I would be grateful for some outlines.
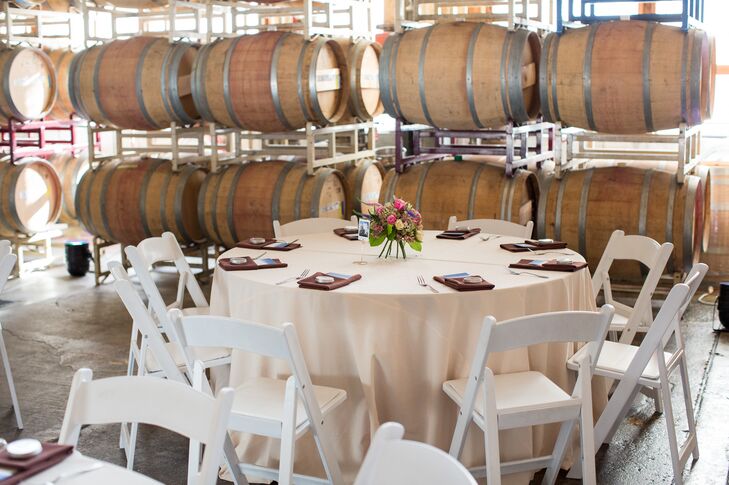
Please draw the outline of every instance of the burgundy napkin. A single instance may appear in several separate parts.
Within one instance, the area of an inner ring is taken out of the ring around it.
[[[480,283],[475,284],[471,283],[465,283],[464,281],[465,277],[452,277],[434,276],[434,280],[437,281],[458,291],[466,291],[489,290],[494,288],[494,284],[487,282],[489,281],[484,280]]]
[[[528,244],[531,248],[522,247],[517,243],[507,243],[499,245],[501,248],[511,252],[526,252],[530,250],[540,250],[563,249],[567,248],[567,243],[563,242],[543,243],[536,243],[536,241],[526,240],[525,242],[519,244]]]
[[[298,285],[302,288],[315,289],[328,291],[340,288],[360,279],[362,275],[358,274],[353,275],[348,278],[339,278],[326,273],[317,272],[312,275],[298,281]],[[334,282],[328,284],[316,283],[316,276],[331,276],[334,278]]]
[[[4,468],[10,468],[18,471],[13,475],[1,481],[2,485],[14,485],[47,469],[59,463],[69,456],[73,451],[74,447],[70,445],[62,445],[54,443],[42,443],[42,450],[40,454],[35,456],[23,459],[16,459],[9,456],[6,451],[0,452],[0,466]]]
[[[561,263],[557,262],[557,260],[551,260],[545,261],[541,264],[532,264],[532,259],[523,259],[518,262],[510,264],[509,267],[514,268],[536,270],[558,271],[565,272],[574,272],[587,267],[587,263],[583,262]]]
[[[276,268],[282,268],[287,267],[287,263],[283,263],[278,259],[273,259],[274,264],[262,265],[258,265],[249,257],[245,257],[246,261],[242,264],[234,264],[229,260],[232,258],[226,258],[220,259],[218,263],[221,268],[226,271],[249,270]]]
[[[337,228],[332,231],[339,236],[352,241],[358,240],[358,230],[356,229]]]
[[[302,245],[298,243],[288,244],[287,246],[279,247],[267,247],[271,244],[277,242],[284,242],[276,240],[276,239],[266,238],[265,242],[260,244],[255,244],[251,243],[249,239],[244,240],[237,243],[236,246],[237,247],[249,249],[259,249],[264,248],[268,250],[283,251],[288,251],[302,247]]]
[[[475,228],[468,231],[459,231],[455,230],[449,231],[445,231],[437,235],[436,234],[436,238],[444,239],[457,240],[464,240],[469,238],[481,232],[481,228]]]

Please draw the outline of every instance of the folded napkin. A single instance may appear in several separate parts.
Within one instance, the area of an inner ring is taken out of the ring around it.
[[[556,241],[552,243],[538,243],[537,241],[527,240],[523,243],[507,243],[499,245],[501,248],[511,252],[526,252],[532,250],[540,250],[563,249],[567,248],[567,242],[560,242]]]
[[[352,229],[342,228],[338,228],[333,230],[335,234],[346,239],[354,241],[354,240],[358,240],[358,231],[356,228]]]
[[[346,275],[335,273],[327,273],[317,272],[312,275],[298,281],[298,285],[303,288],[323,290],[328,291],[340,288],[360,279],[361,279],[361,274],[350,275]],[[326,284],[318,283],[316,281],[316,276],[330,276],[334,278],[334,282]]]
[[[40,454],[24,459],[18,459],[10,457],[5,450],[0,453],[0,467],[15,470],[17,471],[11,476],[0,481],[4,485],[12,485],[17,484],[59,463],[69,456],[73,451],[74,447],[70,445],[63,445],[52,443],[42,443],[42,450]]]
[[[252,270],[272,268],[282,268],[287,267],[287,263],[283,263],[278,259],[266,258],[262,258],[255,260],[249,257],[245,257],[245,262],[242,264],[235,264],[230,261],[231,258],[223,258],[218,261],[219,266],[225,271],[248,270]]]
[[[456,240],[464,240],[473,236],[481,232],[481,228],[475,228],[468,231],[460,230],[455,230],[445,231],[437,235],[436,234],[436,238]]]
[[[458,291],[466,291],[489,290],[494,288],[494,284],[487,282],[489,281],[484,280],[480,283],[467,283],[463,280],[469,276],[479,276],[477,275],[470,275],[467,273],[459,273],[457,274],[439,276],[434,276],[434,280],[440,283],[450,287]]]
[[[236,247],[251,249],[260,249],[262,248],[279,251],[288,251],[302,247],[302,245],[298,243],[288,244],[284,241],[279,241],[275,239],[266,238],[265,242],[260,244],[255,244],[251,243],[249,239],[244,240],[236,244]]]
[[[587,263],[583,262],[561,263],[556,260],[540,260],[522,259],[516,263],[509,264],[509,268],[514,268],[536,270],[558,271],[565,272],[574,272],[587,267]]]

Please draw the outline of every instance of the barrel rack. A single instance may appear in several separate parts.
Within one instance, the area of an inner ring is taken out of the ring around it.
[[[15,8],[11,6],[10,2],[2,2],[2,8],[0,12],[0,41],[7,45],[13,45],[24,44],[39,47],[69,48],[75,45],[79,45],[82,40],[73,27],[73,14],[66,12],[59,12],[44,10]]]
[[[680,185],[701,161],[701,125],[689,127],[683,122],[678,129],[661,132],[636,135],[619,135],[599,133],[570,128],[563,130],[564,150],[564,157],[555,157],[555,175],[560,180],[565,171],[574,168],[578,168],[581,160],[602,161],[664,161],[677,163],[676,170],[677,181]],[[642,144],[638,147],[625,148],[625,143]]]
[[[665,23],[678,23],[685,32],[690,28],[702,28],[704,13],[704,0],[557,0],[557,32],[562,32],[564,28],[573,24],[589,25],[594,23],[615,20],[641,20]],[[617,15],[613,13],[601,13],[600,8],[610,5],[617,6],[620,11],[628,6],[638,7],[632,11],[626,10]],[[657,9],[658,5],[667,7],[668,12],[659,13]],[[575,6],[579,9],[579,13],[575,13]],[[567,17],[564,16],[565,10],[566,5]]]
[[[502,128],[471,131],[443,130],[423,125],[406,125],[396,119],[395,140],[395,167],[398,173],[402,173],[408,166],[428,160],[442,158],[448,155],[480,155],[505,157],[505,173],[507,177],[513,177],[515,171],[532,163],[539,169],[545,161],[559,158],[561,146],[559,125],[539,121],[518,126],[511,123]],[[412,135],[412,154],[408,156],[403,155],[404,142],[403,137],[404,132]]]

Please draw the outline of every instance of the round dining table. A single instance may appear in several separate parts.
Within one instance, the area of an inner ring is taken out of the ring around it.
[[[294,323],[313,383],[345,389],[348,399],[328,417],[328,427],[347,484],[353,481],[376,429],[385,422],[395,421],[405,425],[406,438],[429,443],[447,451],[454,431],[458,409],[442,390],[443,381],[466,377],[485,315],[501,320],[547,312],[571,310],[594,311],[596,307],[588,268],[572,272],[539,271],[515,274],[507,266],[523,258],[538,259],[570,258],[574,261],[585,261],[579,254],[568,249],[513,253],[499,247],[504,243],[524,243],[523,239],[482,233],[461,241],[435,238],[439,231],[425,231],[422,253],[407,248],[407,259],[379,259],[380,247],[370,247],[366,241],[350,241],[331,232],[287,237],[287,241],[297,240],[303,247],[289,251],[235,248],[221,254],[221,258],[242,256],[276,258],[289,265],[285,268],[231,271],[216,266],[211,295],[211,313],[273,325]],[[575,378],[564,364],[580,344],[568,342],[544,344],[492,355],[487,364],[496,373],[537,370],[571,393]],[[503,431],[500,435],[502,461],[552,453],[559,424]],[[285,363],[234,350],[230,370],[230,384],[234,387],[259,376],[284,378],[290,374]],[[279,441],[237,433],[234,438],[239,456],[248,463],[277,467]],[[332,291],[299,288],[296,279],[303,271],[360,275],[362,279]],[[313,438],[307,435],[296,443],[295,473],[325,476]],[[490,290],[459,292],[433,280],[433,276],[459,273],[479,275],[495,286]],[[483,435],[472,423],[461,460],[468,465],[484,464]],[[608,399],[606,386],[592,387],[596,417]],[[579,454],[576,433],[562,466],[568,467]],[[506,483],[528,483],[530,473],[503,477]],[[433,288],[421,286],[419,276]]]

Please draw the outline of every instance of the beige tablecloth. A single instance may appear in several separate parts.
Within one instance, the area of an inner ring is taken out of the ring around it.
[[[506,252],[498,244],[520,240],[503,237],[485,242],[478,236],[463,241],[437,240],[433,231],[427,231],[422,254],[409,250],[407,260],[378,260],[379,249],[327,233],[299,237],[303,248],[288,252],[269,251],[266,257],[276,257],[289,264],[288,268],[230,272],[216,268],[211,299],[212,313],[278,325],[289,320],[295,324],[313,383],[346,389],[348,400],[331,414],[329,425],[345,477],[351,483],[367,449],[372,434],[383,422],[396,421],[404,424],[407,438],[423,441],[448,450],[458,410],[440,389],[445,380],[466,376],[484,316],[493,315],[499,320],[537,313],[566,310],[595,310],[588,269],[572,273],[542,272],[548,279],[509,274],[507,265],[530,254]],[[574,343],[542,345],[492,356],[488,364],[496,373],[533,369],[544,373],[569,392],[574,382],[564,363],[574,350]],[[501,432],[501,459],[513,459],[551,452],[559,425]],[[361,280],[333,292],[299,289],[294,281],[277,287],[274,283],[305,270],[363,275]],[[287,369],[283,363],[235,352],[231,367],[231,385],[237,385],[256,375],[287,376]],[[279,442],[240,434],[235,438],[239,455],[248,462],[276,466]],[[497,286],[491,291],[458,292],[432,281],[432,276],[463,272],[478,274]],[[295,472],[324,476],[312,437],[308,436],[297,442]],[[468,464],[483,464],[483,435],[473,425],[462,460]],[[601,410],[607,398],[603,387],[593,390],[596,410]],[[417,284],[417,275],[422,275],[441,292],[437,295]],[[262,251],[232,249],[222,257],[256,255]],[[367,265],[355,264],[363,253]],[[508,481],[526,481],[524,474]],[[583,259],[574,252],[572,259]]]

